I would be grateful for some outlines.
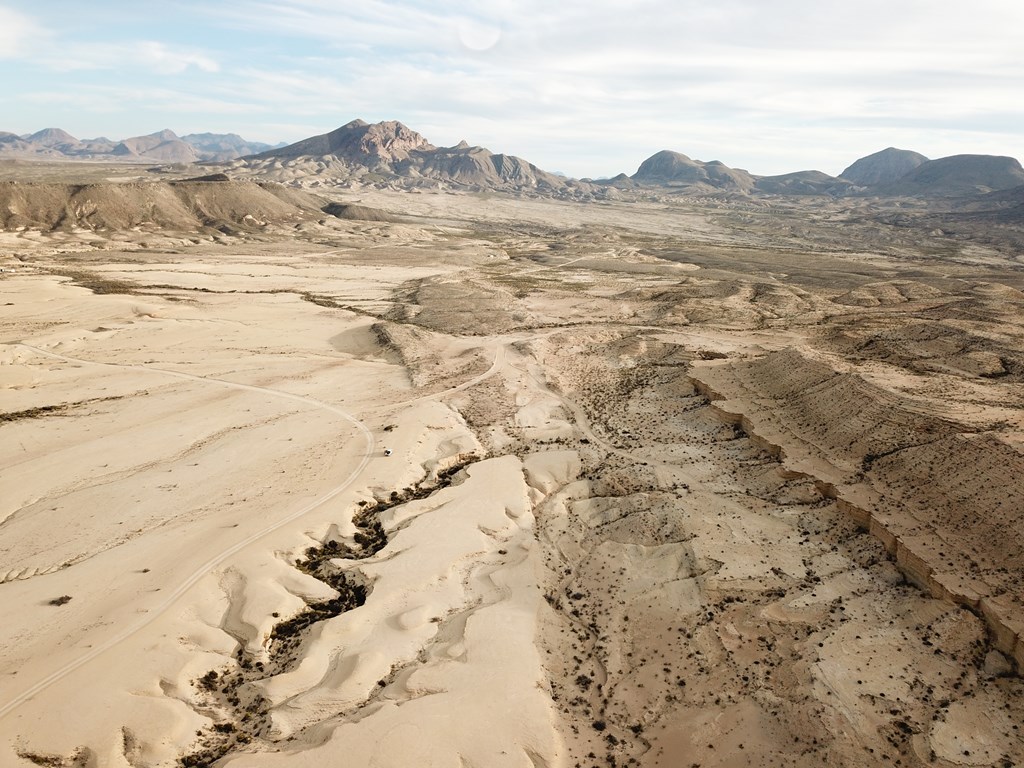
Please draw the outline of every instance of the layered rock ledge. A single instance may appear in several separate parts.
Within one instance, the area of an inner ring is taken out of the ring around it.
[[[694,365],[690,380],[711,402],[720,418],[743,429],[752,439],[781,460],[787,472],[812,477],[823,496],[835,498],[841,508],[882,542],[908,580],[935,597],[961,604],[984,618],[990,631],[992,646],[1015,661],[1018,672],[1024,668],[1024,507],[1013,491],[1015,480],[1024,474],[1024,456],[993,433],[920,413],[909,402],[854,373],[834,370],[828,363],[791,348],[751,360],[705,362]]]

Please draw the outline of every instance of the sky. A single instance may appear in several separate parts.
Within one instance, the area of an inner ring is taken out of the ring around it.
[[[766,175],[816,168],[835,176],[856,159],[889,146],[914,150],[933,158],[966,153],[1024,156],[1024,3],[1014,0],[612,0],[163,0],[156,2],[109,0],[0,0],[0,129],[20,134],[57,126],[80,138],[122,138],[159,131],[236,133],[256,142],[290,142],[331,130],[352,120],[399,120],[440,147],[462,141],[525,158],[544,169],[583,178],[633,173],[646,157],[665,148]]]

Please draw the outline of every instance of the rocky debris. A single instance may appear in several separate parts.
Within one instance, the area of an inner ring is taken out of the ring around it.
[[[991,650],[985,656],[983,669],[986,675],[993,677],[1006,677],[1011,675],[1014,671],[1013,665],[1009,659],[997,650]]]

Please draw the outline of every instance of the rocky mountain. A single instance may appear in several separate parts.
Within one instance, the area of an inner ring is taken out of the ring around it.
[[[70,134],[58,128],[47,128],[32,134],[26,138],[26,141],[33,142],[45,147],[80,146],[81,142]]]
[[[530,188],[545,187],[556,189],[566,186],[563,178],[543,171],[527,161],[511,155],[495,154],[482,147],[470,146],[464,141],[455,146],[420,152],[403,170],[415,173],[425,178],[456,182],[472,186],[496,187],[507,186]]]
[[[730,168],[719,161],[704,162],[692,159],[686,155],[663,149],[643,162],[636,173],[631,177],[633,181],[645,184],[680,185],[684,186],[701,185],[716,189],[746,192],[754,187],[754,177],[744,170]]]
[[[744,170],[731,168],[719,161],[702,162],[677,152],[662,150],[644,161],[631,179],[634,183],[646,186],[661,186],[674,187],[695,192],[713,191],[750,194],[791,195],[823,195],[836,196],[844,194],[853,186],[851,182],[833,177],[818,171],[803,171],[776,176],[755,176]]]
[[[237,134],[195,133],[182,136],[181,140],[194,147],[204,160],[221,161],[233,160],[240,157],[252,155],[286,146],[284,142],[274,145],[258,142],[247,141]]]
[[[436,147],[418,133],[395,120],[372,124],[356,119],[335,130],[288,145],[273,146],[247,141],[236,134],[197,133],[180,136],[167,129],[151,134],[114,141],[105,138],[81,140],[60,129],[50,128],[25,136],[0,131],[0,158],[129,162],[161,164],[189,164],[199,162],[228,162],[235,175],[312,186],[328,183],[370,183],[405,187],[447,185],[459,188],[559,191],[578,183],[544,171],[522,158],[498,153],[463,142],[453,147]]]
[[[841,173],[840,177],[862,186],[891,183],[898,180],[922,164],[928,161],[927,157],[916,152],[890,147],[857,160]]]
[[[355,120],[331,132],[311,137],[287,146],[235,161],[231,166],[234,173],[272,180],[313,184],[324,182],[346,184],[368,183],[406,187],[447,185],[456,188],[560,191],[580,184],[541,170],[524,159],[504,154],[496,154],[485,148],[471,145],[464,141],[452,147],[436,147],[421,135],[396,120],[372,124]]]
[[[774,176],[755,176],[743,170],[730,168],[719,162],[701,162],[680,153],[664,150],[646,159],[630,179],[633,183],[646,187],[666,187],[699,193],[708,191],[776,195],[822,195],[836,197],[851,195],[909,196],[927,198],[972,198],[995,191],[1008,190],[1024,185],[1024,168],[1015,158],[984,155],[958,155],[931,161],[919,153],[891,147],[855,161],[837,178],[819,171],[804,171]]]
[[[278,149],[270,150],[257,156],[261,158],[291,159],[304,156],[315,157],[332,155],[364,164],[369,167],[380,165],[385,166],[396,161],[408,159],[411,151],[436,149],[424,137],[395,120],[373,124],[356,119],[331,132],[311,137]]]
[[[160,164],[224,163],[233,176],[306,187],[371,185],[379,187],[484,190],[496,189],[522,193],[602,199],[668,190],[670,194],[845,196],[849,195],[900,196],[968,201],[992,192],[1024,186],[1024,169],[1015,158],[984,155],[959,155],[931,161],[917,152],[890,147],[855,161],[838,177],[811,170],[772,176],[758,176],[718,161],[701,161],[671,150],[659,151],[642,162],[635,174],[594,181],[569,179],[543,170],[524,159],[464,142],[441,148],[396,120],[371,124],[357,119],[329,132],[284,145],[273,146],[247,141],[237,134],[196,133],[179,136],[169,129],[116,141],[103,137],[81,140],[56,127],[22,135],[0,131],[0,159],[82,160]],[[999,205],[1000,212],[1014,207]]]
[[[16,157],[30,145],[17,134],[4,131],[0,133],[0,157]]]
[[[956,155],[923,163],[891,184],[879,186],[878,192],[882,194],[935,197],[962,197],[982,194],[1003,190],[1009,190],[1024,184],[1024,169],[1019,161],[1012,157],[983,155]]]
[[[180,139],[173,131],[166,129],[153,134],[125,139],[112,149],[112,154],[121,157],[140,158],[163,163],[180,163],[189,164],[199,160],[199,154],[194,147]]]
[[[114,141],[104,137],[80,140],[60,128],[48,128],[22,136],[7,132],[0,132],[0,158],[106,161],[117,162],[190,163],[201,161],[224,161],[272,149],[271,145],[255,142],[248,142],[235,134],[191,134],[181,138],[170,130]]]

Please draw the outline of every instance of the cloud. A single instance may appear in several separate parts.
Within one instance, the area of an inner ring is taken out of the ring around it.
[[[1024,125],[1024,59],[1019,54],[1019,30],[1024,24],[1024,4],[985,0],[935,10],[933,0],[772,0],[560,0],[368,0],[342,4],[332,0],[176,0],[176,18],[158,27],[106,24],[80,40],[78,27],[42,16],[64,39],[21,51],[36,66],[42,93],[59,90],[53,70],[76,85],[112,85],[111,73],[139,93],[146,93],[154,74],[187,79],[195,117],[236,109],[251,118],[236,129],[265,135],[268,125],[319,126],[306,134],[329,130],[353,118],[402,120],[436,143],[454,143],[462,138],[582,176],[633,169],[645,155],[664,147],[747,167],[754,172],[778,172],[811,165],[838,172],[854,152],[867,153],[898,142],[929,155],[964,141],[963,151],[1024,151],[1016,125]],[[101,37],[112,29],[130,42]],[[131,108],[152,108],[146,99]]]
[[[806,0],[783,0],[770,4],[739,0],[722,0],[712,8],[705,2],[659,0],[568,2],[547,6],[535,0],[479,3],[468,15],[465,4],[442,0],[426,9],[412,2],[374,0],[342,6],[325,0],[284,0],[272,3],[236,1],[223,12],[227,20],[246,29],[293,36],[320,45],[319,55],[363,60],[382,74],[409,64],[451,80],[452,88],[486,74],[500,87],[527,86],[538,96],[553,86],[569,92],[590,92],[604,97],[606,83],[615,83],[620,96],[608,105],[637,100],[630,94],[660,86],[670,93],[696,81],[736,91],[738,96],[752,89],[828,92],[830,76],[844,84],[856,80],[868,91],[893,92],[912,79],[960,73],[961,87],[947,83],[952,92],[964,90],[983,78],[1001,78],[1018,87],[1024,76],[1016,31],[1024,21],[1024,6],[981,0],[969,9],[936,14],[929,5],[913,1],[902,4],[869,0],[856,5]],[[338,71],[337,77],[351,81],[354,73]],[[976,78],[975,83],[963,83],[964,77]]]
[[[220,70],[218,62],[210,56],[198,50],[183,48],[173,48],[156,41],[143,41],[134,45],[129,54],[129,59],[133,58],[154,71],[164,74],[174,74],[182,72],[190,67],[194,67],[204,72],[213,73]]]
[[[977,146],[1005,138],[1015,116],[1024,124],[1024,60],[1019,55],[1018,31],[1024,23],[1024,5],[987,0],[938,12],[925,0],[865,0],[856,4],[826,0],[720,0],[713,5],[701,0],[565,0],[557,4],[533,0],[486,0],[482,2],[377,0],[343,6],[327,0],[277,0],[273,3],[237,0],[219,7],[221,21],[255,33],[273,30],[306,42],[314,55],[289,60],[286,82],[270,88],[282,75],[268,67],[246,73],[255,100],[261,89],[308,119],[324,114],[326,129],[350,117],[404,119],[439,144],[464,137],[578,173],[588,173],[581,162],[606,153],[608,165],[589,173],[613,171],[615,159],[646,145],[742,162],[761,172],[782,172],[781,161],[803,152],[806,164],[835,165],[843,142],[877,140],[888,146],[886,134],[923,140],[956,136]],[[345,114],[335,113],[328,105],[344,105]]]
[[[8,59],[21,57],[34,50],[37,44],[49,34],[31,18],[21,13],[4,6],[0,6],[0,59]]]
[[[220,66],[216,59],[204,52],[193,48],[168,45],[157,41],[142,40],[119,44],[103,43],[71,43],[41,51],[34,57],[42,64],[52,69],[65,72],[85,70],[121,70],[133,73],[148,72],[164,75],[180,74],[191,68],[210,73],[219,72]]]
[[[456,22],[444,14],[419,8],[413,3],[394,2],[390,0],[365,0],[340,6],[336,3],[317,0],[289,0],[285,2],[264,2],[260,0],[245,0],[221,4],[202,11],[215,20],[219,19],[242,30],[255,30],[303,39],[318,40],[338,49],[399,49],[406,52],[427,50],[457,39]]]
[[[141,115],[160,115],[159,125],[164,126],[166,116],[175,116],[193,121],[196,116],[246,115],[259,114],[265,111],[264,106],[224,94],[219,97],[207,95],[198,95],[186,89],[158,88],[151,86],[77,86],[61,89],[35,91],[25,97],[24,102],[41,106],[59,104],[65,109],[80,110],[113,114],[123,113],[125,103],[130,104]],[[115,135],[121,135],[124,130],[118,130]],[[132,122],[139,122],[139,117],[135,117]]]

